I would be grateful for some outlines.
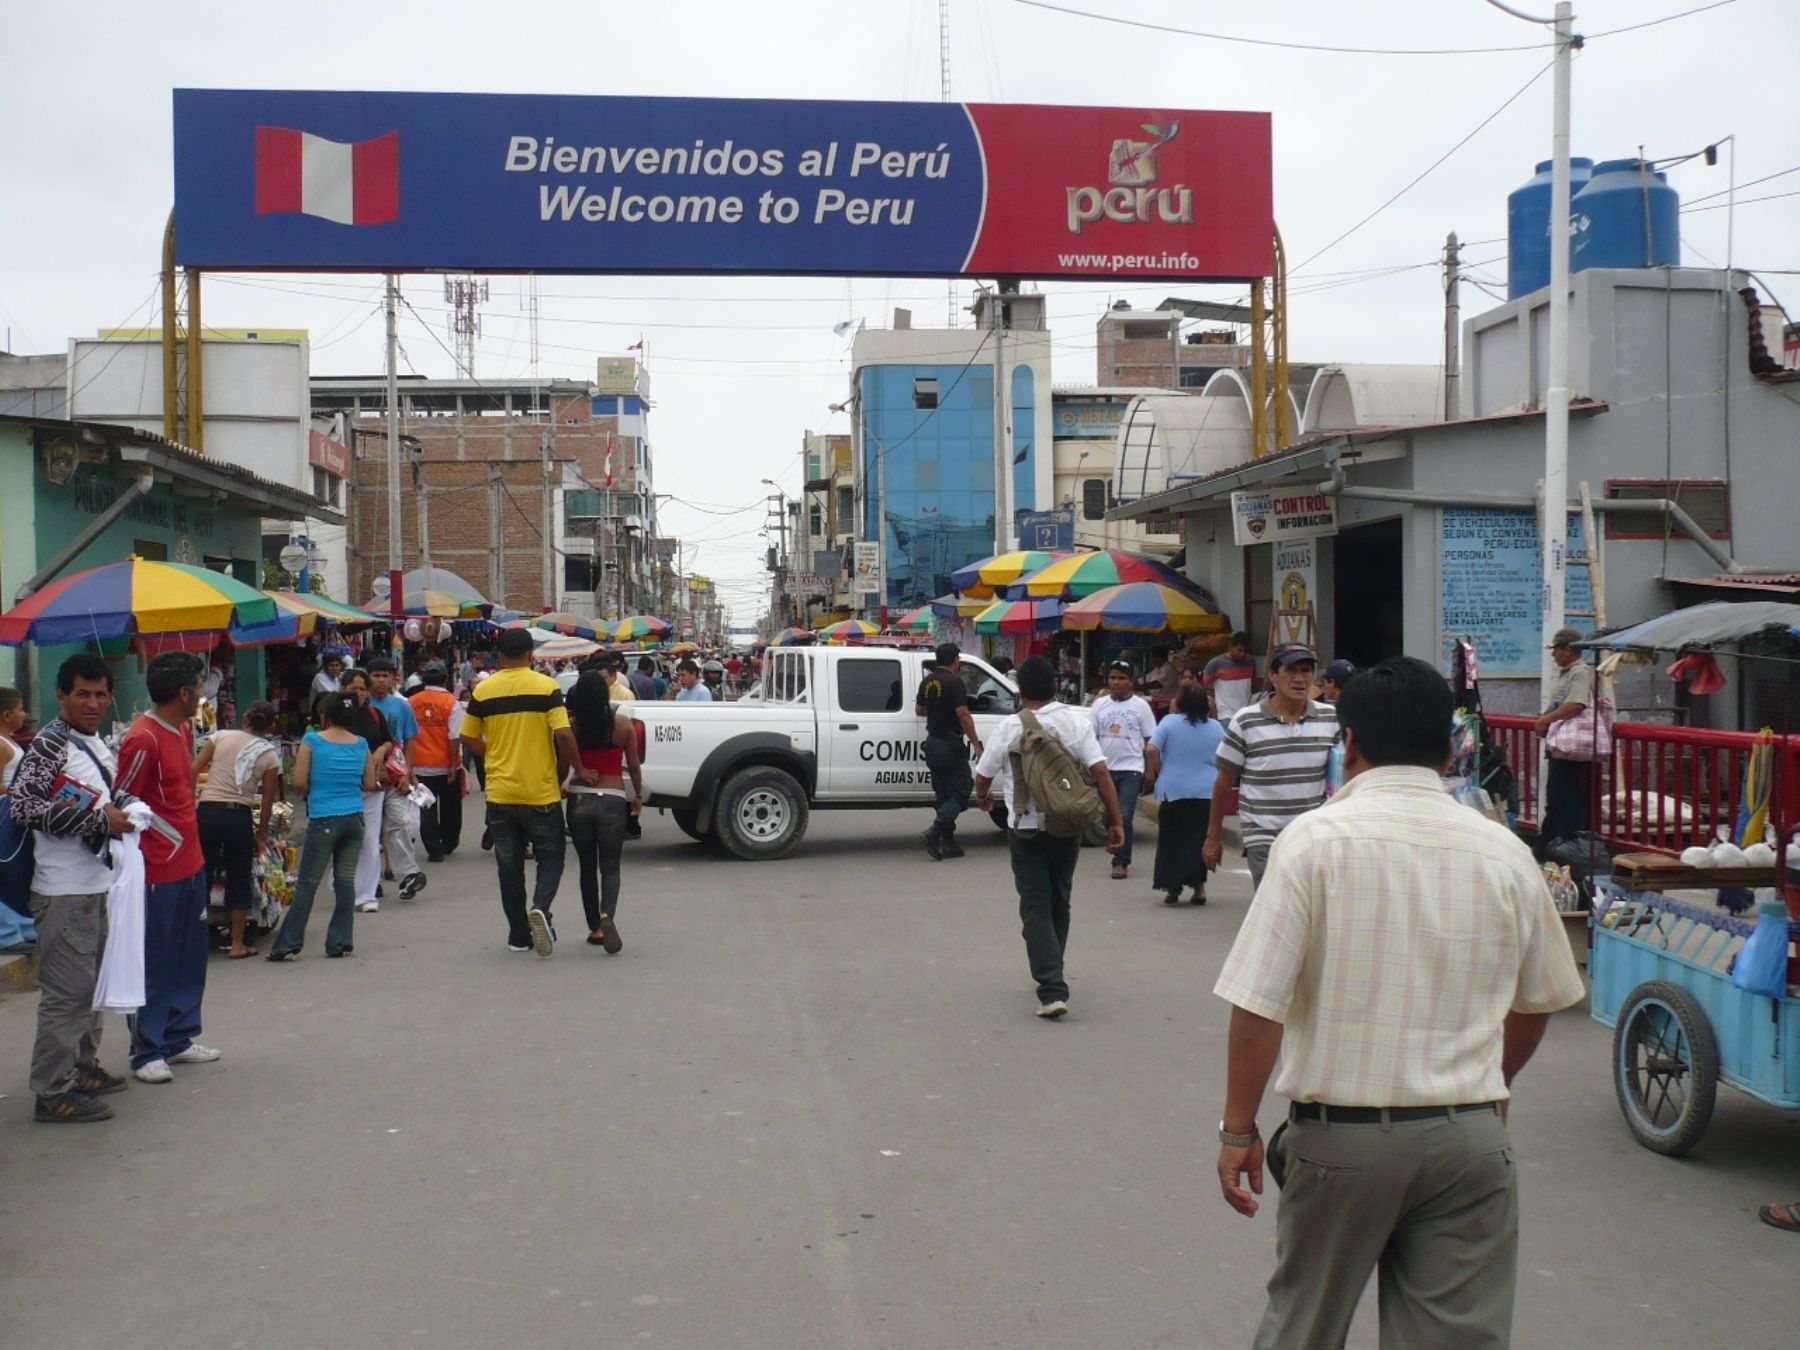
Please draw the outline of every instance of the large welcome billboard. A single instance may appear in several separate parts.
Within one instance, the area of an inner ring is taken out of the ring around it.
[[[207,270],[431,271],[699,274],[709,273],[1140,278],[1241,281],[1273,272],[1271,125],[1267,113],[981,104],[187,89],[173,95],[178,262]]]

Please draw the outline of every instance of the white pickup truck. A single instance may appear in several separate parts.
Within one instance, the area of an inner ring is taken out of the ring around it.
[[[668,808],[681,829],[695,839],[713,839],[741,859],[774,859],[791,851],[805,835],[811,809],[866,809],[929,806],[933,799],[922,747],[925,723],[913,712],[929,651],[870,647],[775,648],[766,654],[757,696],[724,703],[633,702],[625,706],[646,730],[644,773],[647,805]],[[973,717],[981,737],[1020,706],[1015,685],[978,658],[964,656],[961,675],[973,699]]]

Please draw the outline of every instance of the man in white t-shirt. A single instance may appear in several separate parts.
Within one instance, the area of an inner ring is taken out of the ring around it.
[[[78,1123],[108,1119],[114,1113],[97,1097],[126,1089],[126,1078],[105,1072],[97,1060],[103,1019],[92,1007],[107,935],[107,902],[113,879],[110,841],[136,829],[123,810],[136,799],[114,788],[118,760],[97,732],[113,700],[113,674],[102,656],[81,653],[66,660],[57,673],[59,716],[43,728],[28,747],[5,803],[17,824],[33,828],[35,869],[31,885],[31,907],[38,929],[40,1001],[29,1083],[36,1096],[34,1120],[44,1123]]]
[[[1010,823],[1009,846],[1025,944],[1038,995],[1037,1016],[1054,1020],[1068,1013],[1069,990],[1062,967],[1069,933],[1073,877],[1080,850],[1081,839],[1054,836],[1041,828],[1037,811],[1018,808],[1010,758],[1024,731],[1020,713],[1005,718],[986,742],[976,772],[975,790],[979,809],[992,813],[994,783],[1001,785]],[[1090,769],[1096,789],[1109,814],[1108,850],[1123,847],[1124,831],[1118,799],[1088,711],[1055,702],[1057,671],[1042,657],[1029,659],[1017,669],[1017,683],[1023,705],[1078,763]]]
[[[1117,792],[1124,826],[1124,845],[1115,853],[1111,873],[1112,880],[1126,879],[1133,854],[1135,808],[1142,787],[1153,785],[1159,766],[1157,749],[1149,743],[1157,724],[1149,703],[1135,692],[1133,670],[1126,661],[1115,661],[1108,666],[1108,693],[1090,709],[1094,730]]]

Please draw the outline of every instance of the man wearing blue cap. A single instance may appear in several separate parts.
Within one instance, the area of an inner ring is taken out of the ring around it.
[[[1214,798],[1219,805],[1211,814],[1202,857],[1209,869],[1218,867],[1222,858],[1222,820],[1234,789],[1244,849],[1254,886],[1260,886],[1270,847],[1283,828],[1326,800],[1326,765],[1339,731],[1335,707],[1311,698],[1311,686],[1319,661],[1311,648],[1298,642],[1277,646],[1268,658],[1271,693],[1239,710],[1230,721],[1216,758],[1218,773]]]

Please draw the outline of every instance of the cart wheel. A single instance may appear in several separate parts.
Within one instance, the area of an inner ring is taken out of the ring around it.
[[[1650,1150],[1671,1156],[1683,1154],[1697,1142],[1709,1124],[1715,1101],[1719,1064],[1715,1034],[1703,1009],[1688,991],[1667,981],[1649,981],[1635,988],[1618,1016],[1614,1038],[1615,1088],[1627,1123],[1639,1143]]]

